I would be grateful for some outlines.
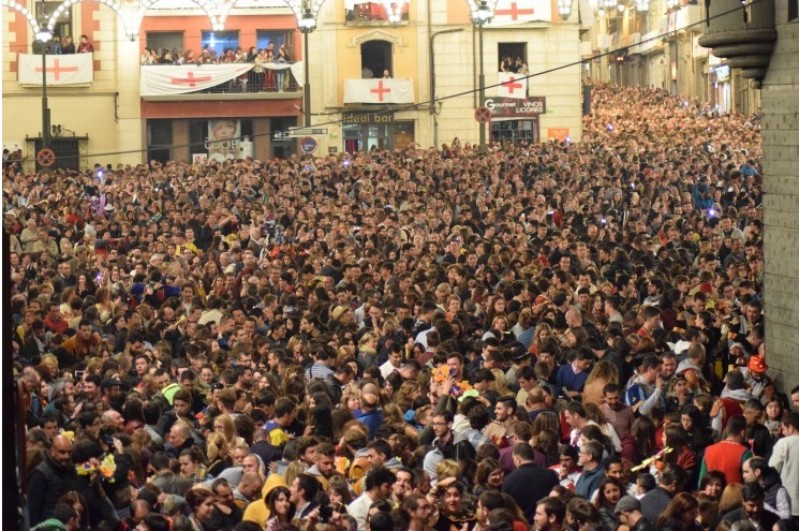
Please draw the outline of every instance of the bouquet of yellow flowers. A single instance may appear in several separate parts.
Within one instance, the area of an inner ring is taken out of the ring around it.
[[[432,379],[434,382],[441,383],[445,382],[451,375],[450,368],[445,364],[440,364],[432,370]],[[473,389],[471,385],[468,381],[464,380],[455,384],[454,384],[450,390],[449,394],[455,397],[459,397],[464,393]]]
[[[102,460],[92,459],[76,466],[76,471],[78,475],[91,476],[95,474],[100,473],[102,477],[108,479],[112,478],[116,470],[116,464],[113,454],[110,453],[105,455]]]

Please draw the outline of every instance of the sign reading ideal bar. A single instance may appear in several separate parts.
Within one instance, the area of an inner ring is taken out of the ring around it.
[[[546,113],[545,97],[529,97],[524,99],[504,98],[494,98],[485,100],[485,106],[489,108],[492,113],[492,117],[531,117]]]
[[[376,112],[342,112],[342,124],[386,124],[394,122],[394,113]]]

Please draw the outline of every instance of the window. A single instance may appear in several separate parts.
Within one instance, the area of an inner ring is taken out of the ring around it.
[[[56,37],[62,38],[66,36],[73,37],[72,25],[72,14],[73,8],[69,7],[63,13],[57,21],[54,27],[54,41]],[[36,3],[36,18],[40,21],[47,21],[62,2],[60,1],[41,1]],[[33,40],[33,53],[41,53],[40,42]],[[76,40],[73,38],[73,42]]]
[[[527,43],[498,43],[498,71],[520,72],[519,71],[523,63],[527,65]]]
[[[384,70],[388,70],[391,77],[394,77],[392,61],[392,45],[389,41],[376,40],[364,42],[361,46],[361,54],[362,78],[365,79],[383,77]]]
[[[401,0],[390,4],[391,12],[396,15],[399,15],[399,20],[395,21],[390,20],[390,14],[382,2],[361,2],[357,3],[350,1],[345,1],[345,17],[346,23],[354,25],[365,24],[363,25],[386,24],[391,22],[400,23],[408,22],[409,16],[409,5],[407,1]]]
[[[171,50],[175,49],[179,50],[183,50],[184,34],[182,31],[159,31],[157,32],[147,32],[146,39],[146,47],[152,50],[162,50],[160,49]]]
[[[280,45],[285,43],[291,55],[293,52],[293,31],[277,30],[257,30],[257,35],[256,46],[259,50],[267,48],[270,42],[274,43],[274,50],[276,54]],[[298,59],[292,55],[291,59],[293,60]]]
[[[202,31],[201,44],[203,50],[209,47],[215,51],[219,57],[225,50],[231,49],[236,50],[239,46],[239,35],[238,31]]]

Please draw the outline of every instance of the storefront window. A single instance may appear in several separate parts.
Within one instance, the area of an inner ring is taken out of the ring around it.
[[[403,121],[386,124],[366,123],[352,123],[344,125],[344,150],[351,154],[360,151],[366,151],[371,149],[388,150],[404,147],[409,144],[414,142],[414,121]]]
[[[509,142],[516,144],[523,142],[530,143],[537,143],[539,140],[538,122],[531,120],[508,120],[506,121],[494,121],[491,125],[491,135],[492,141]]]

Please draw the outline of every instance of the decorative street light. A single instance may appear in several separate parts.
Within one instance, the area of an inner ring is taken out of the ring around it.
[[[317,16],[324,0],[286,0],[286,2],[295,14],[298,28],[304,36],[304,101],[303,105],[304,115],[304,127],[311,127],[311,102],[310,85],[309,62],[310,57],[309,50],[309,34],[315,30],[317,25]]]
[[[42,149],[49,146],[50,126],[50,111],[48,106],[47,91],[47,69],[46,58],[47,44],[53,39],[53,33],[51,29],[46,26],[42,25],[36,33],[35,40],[41,43],[42,69]]]
[[[483,106],[485,102],[485,85],[483,32],[483,27],[490,21],[493,16],[497,0],[492,0],[491,4],[486,0],[481,0],[478,4],[473,0],[468,0],[471,11],[473,24],[478,27],[479,41],[479,105]],[[486,138],[486,124],[482,122],[479,129],[479,149],[481,153],[485,152],[487,147]]]

